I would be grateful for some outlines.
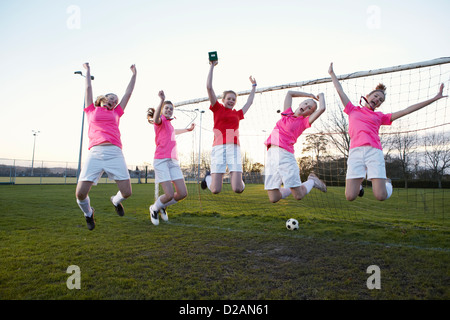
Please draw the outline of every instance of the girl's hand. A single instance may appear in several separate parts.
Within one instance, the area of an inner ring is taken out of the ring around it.
[[[313,94],[311,94],[311,98],[315,100],[319,101],[320,94],[316,96]]]
[[[130,68],[133,74],[135,75],[137,71],[136,68],[135,64],[133,64]]]
[[[212,67],[213,67],[217,66],[218,62],[218,60],[214,60],[216,61],[211,61],[209,62]]]
[[[192,123],[190,127],[186,129],[189,131],[192,131],[195,127],[195,123]]]
[[[252,85],[256,85],[257,84],[255,79],[251,76],[250,75],[249,79],[252,84]]]
[[[91,69],[90,68],[89,63],[87,62],[83,64],[83,67],[87,70]]]
[[[159,91],[158,96],[162,99],[160,100],[165,100],[165,95],[163,90]]]
[[[438,93],[435,98],[437,100],[441,99],[442,98],[447,97],[449,96],[444,96],[443,93],[444,85],[443,82],[440,86],[439,92]]]

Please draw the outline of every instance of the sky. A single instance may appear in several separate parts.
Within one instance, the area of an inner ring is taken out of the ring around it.
[[[35,161],[78,162],[84,94],[84,79],[73,71],[84,71],[82,64],[89,61],[95,79],[92,84],[95,96],[113,91],[121,98],[131,77],[130,65],[135,64],[137,69],[137,80],[135,89],[120,124],[124,155],[129,166],[152,162],[154,151],[154,134],[146,120],[146,109],[158,105],[158,90],[164,90],[167,99],[176,102],[206,97],[206,77],[209,69],[208,52],[217,50],[220,64],[215,68],[214,85],[217,93],[229,88],[239,91],[250,90],[249,75],[256,77],[258,88],[326,77],[329,64],[333,62],[337,74],[381,68],[450,56],[450,21],[447,16],[450,11],[450,0],[371,1],[361,0],[321,0],[309,1],[297,0],[199,1],[164,0],[90,1],[2,0],[0,4],[0,88],[2,95],[0,126],[0,158],[32,160],[34,141],[33,130],[40,131],[35,140]],[[87,122],[85,121],[83,144],[83,159],[87,152]]]

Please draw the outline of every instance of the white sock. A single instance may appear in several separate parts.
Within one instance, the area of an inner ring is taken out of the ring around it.
[[[173,199],[168,202],[164,204],[163,203],[163,208],[167,208],[169,206],[177,203],[178,202],[174,199]]]
[[[122,196],[122,195],[120,191],[120,189],[114,197],[113,197],[112,201],[115,206],[116,206],[124,200],[126,199]]]
[[[279,190],[280,192],[282,197],[281,198],[283,199],[290,195],[291,193],[291,189],[289,188],[280,188]]]
[[[306,190],[306,194],[307,194],[311,191],[314,186],[314,181],[312,180],[308,180],[301,185],[305,186]]]
[[[210,186],[212,182],[212,178],[211,175],[209,175],[205,177],[205,179],[208,189],[210,189]]]
[[[161,200],[161,197],[163,196],[158,197],[158,198],[153,205],[153,207],[155,211],[159,211],[164,205]]]
[[[245,184],[243,180],[242,183],[243,187],[242,190],[246,189],[245,188]]]
[[[387,196],[386,200],[390,198],[393,192],[393,187],[391,183],[387,182],[386,183]]]
[[[90,199],[88,195],[84,200],[81,200],[77,199],[77,202],[80,208],[86,217],[91,217],[92,215],[92,209],[90,205]]]
[[[363,188],[362,184],[361,183],[359,191],[360,190],[364,189]]]

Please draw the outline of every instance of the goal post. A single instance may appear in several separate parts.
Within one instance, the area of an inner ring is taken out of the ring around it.
[[[338,80],[348,80],[363,77],[372,76],[395,72],[439,65],[450,63],[450,57],[442,57],[426,61],[396,66],[364,71],[360,71],[337,76]],[[311,85],[331,82],[332,81],[330,77],[321,78],[285,84],[266,87],[257,89],[255,93],[261,93],[279,90],[301,87]],[[209,97],[204,97],[178,102],[174,104],[175,108],[180,106],[196,104],[203,102],[208,101]],[[241,96],[250,94],[251,90],[246,90],[237,92],[238,96]],[[218,99],[222,98],[222,96],[218,94]]]

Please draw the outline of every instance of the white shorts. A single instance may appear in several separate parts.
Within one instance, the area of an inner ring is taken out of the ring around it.
[[[184,179],[178,160],[169,158],[163,159],[154,159],[153,163],[155,172],[155,183],[158,183],[168,181],[173,181],[177,180]]]
[[[241,172],[243,171],[241,155],[240,146],[235,144],[226,144],[220,145],[213,146],[211,154],[211,173],[226,173],[226,169],[228,165],[229,172]]]
[[[294,154],[291,153],[282,148],[275,146],[271,146],[267,152],[264,172],[265,178],[265,190],[270,190],[279,189],[283,183],[285,188],[292,188],[301,186],[300,171]]]
[[[92,181],[96,186],[104,171],[106,172],[110,180],[129,180],[130,178],[129,172],[121,148],[114,145],[99,145],[91,148],[84,164],[80,172],[79,181]]]
[[[379,178],[380,179],[386,179],[386,173],[384,156],[382,150],[369,146],[364,146],[360,147],[357,147],[350,150],[348,159],[347,164],[347,172],[346,179],[351,179],[364,178],[367,176],[368,180]]]

